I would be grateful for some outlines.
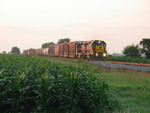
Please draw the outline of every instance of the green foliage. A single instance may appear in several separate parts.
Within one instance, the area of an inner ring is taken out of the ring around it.
[[[6,51],[4,51],[1,53],[0,54],[7,54],[7,52]]]
[[[115,113],[149,113],[150,111],[150,86],[150,78],[149,73],[135,72],[136,71],[126,70],[121,70],[105,69],[98,65],[95,65],[91,64],[88,62],[77,59],[59,58],[59,59],[55,57],[46,57],[38,56],[38,58],[45,59],[49,60],[51,62],[55,62],[65,64],[70,64],[74,66],[79,66],[83,68],[89,72],[97,76],[97,79],[103,79],[108,85],[108,89],[107,96],[109,104],[114,108],[117,106],[122,109],[120,109],[113,112]],[[150,60],[149,60],[145,58],[125,57],[126,56],[109,56],[108,59],[110,58],[111,59],[123,61],[129,61],[150,63]],[[104,113],[110,113],[108,112],[110,111],[106,112]]]
[[[58,44],[68,42],[70,42],[71,39],[67,38],[62,38],[64,39],[59,39],[58,42]]]
[[[150,59],[150,39],[143,39],[140,43],[140,44],[142,47],[142,48],[141,52],[146,55],[147,58]]]
[[[20,54],[20,49],[17,47],[12,47],[11,52],[13,54]]]
[[[42,44],[42,48],[46,48],[50,46],[51,45],[55,45],[55,43],[53,42],[48,42],[50,43],[46,43]]]
[[[23,50],[23,54],[27,55],[28,53],[28,51],[32,51],[33,49],[34,48],[29,48],[31,49]]]
[[[130,45],[126,47],[125,47],[123,51],[123,53],[125,56],[134,57],[140,57],[141,56],[140,49],[138,45],[134,46],[136,45]]]
[[[109,89],[109,93],[113,96],[117,97],[117,99],[119,102],[121,106],[121,111],[116,113],[149,113],[150,111],[150,78],[149,73],[145,73],[139,72],[123,70],[125,71],[118,70],[114,71],[115,70],[108,70],[110,71],[103,73],[100,77],[99,73],[97,73],[97,77],[99,78],[103,78],[103,80],[105,80],[108,85]]]
[[[48,62],[47,60],[37,59],[39,58],[33,58],[29,56],[11,55],[0,55],[0,108],[0,112],[5,113],[19,113],[17,112],[26,113],[32,112],[55,113],[93,113],[108,112],[112,112],[115,108],[113,102],[108,98],[107,91],[107,85],[103,81],[88,73],[80,67],[76,67],[68,64],[66,65],[64,64]]]
[[[150,63],[150,60],[145,58],[133,57],[119,56],[111,56],[107,57],[107,60],[112,61],[116,61],[127,62],[140,63]]]

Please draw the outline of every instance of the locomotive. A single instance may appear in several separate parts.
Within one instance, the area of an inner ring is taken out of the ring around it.
[[[90,58],[88,59],[97,58],[103,58],[107,57],[106,43],[104,41],[98,40],[91,40],[89,41],[75,41],[63,43],[56,45],[51,45],[47,48],[35,49],[31,49],[33,50],[28,51],[28,55],[36,55],[53,56],[61,57],[78,58]]]

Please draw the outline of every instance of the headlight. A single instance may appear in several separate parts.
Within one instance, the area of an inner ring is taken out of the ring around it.
[[[106,57],[108,55],[105,53],[103,53],[103,57]]]

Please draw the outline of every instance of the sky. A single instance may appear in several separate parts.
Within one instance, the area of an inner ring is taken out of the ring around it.
[[[31,48],[40,48],[43,43],[49,42],[53,42],[57,43],[58,40],[62,38],[69,38],[73,41],[98,40],[102,40],[107,43],[107,47],[108,53],[121,53],[124,47],[133,44],[138,44],[144,38],[150,38],[150,0],[0,0],[0,52],[5,51],[10,52],[12,47],[16,46],[22,50],[20,51]]]

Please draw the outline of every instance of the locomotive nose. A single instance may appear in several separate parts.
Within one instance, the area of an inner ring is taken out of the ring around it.
[[[106,57],[108,55],[105,53],[103,53],[103,57]]]

